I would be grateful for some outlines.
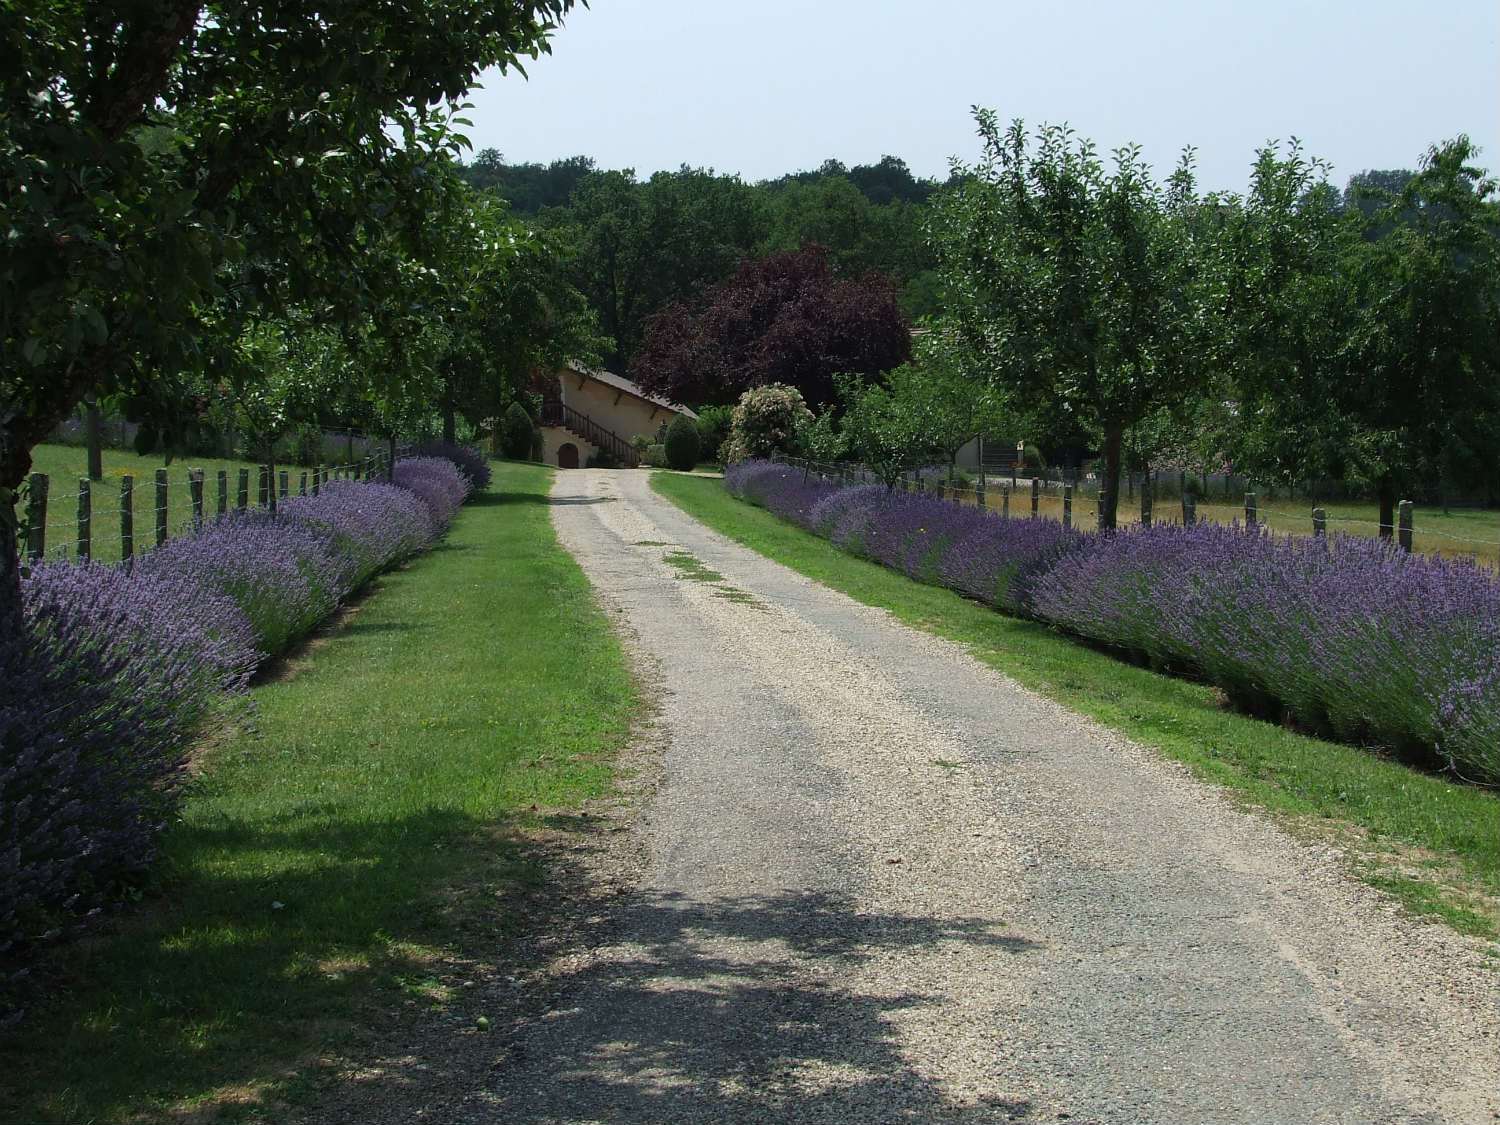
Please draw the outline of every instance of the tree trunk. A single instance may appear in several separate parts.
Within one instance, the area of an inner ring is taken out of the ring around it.
[[[456,411],[452,404],[448,403],[444,405],[442,420],[442,440],[450,445],[456,443]]]
[[[1395,524],[1396,488],[1394,479],[1389,476],[1383,476],[1378,486],[1380,537],[1388,540],[1392,538]]]
[[[92,398],[86,400],[86,431],[88,475],[93,482],[103,480],[102,467],[102,424],[101,413],[96,399]]]
[[[1104,452],[1105,456],[1105,468],[1099,498],[1099,530],[1104,531],[1113,531],[1117,525],[1118,487],[1120,481],[1123,439],[1123,427],[1117,424],[1107,424],[1105,430]]]
[[[16,497],[12,489],[0,485],[0,636],[13,636],[19,631],[21,620],[20,564],[16,514],[14,508]]]

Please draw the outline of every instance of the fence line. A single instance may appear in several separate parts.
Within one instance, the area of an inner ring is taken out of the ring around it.
[[[95,489],[100,485],[86,477],[78,478],[75,515],[71,521],[51,507],[52,481],[48,474],[32,473],[18,494],[17,505],[23,509],[18,530],[23,563],[28,564],[50,559],[67,560],[71,540],[73,558],[87,562],[98,554],[98,531],[106,522],[118,525],[121,561],[128,564],[139,552],[135,529],[136,479],[133,474],[121,475],[118,507],[101,507],[95,504]],[[208,520],[205,470],[193,467],[186,472],[187,498],[186,512],[178,512],[174,527],[172,497],[182,494],[172,490],[169,470],[160,467],[153,472],[154,495],[151,510],[156,547],[165,544],[173,535],[200,530]],[[298,470],[296,496],[319,495],[330,481],[390,479],[394,463],[387,449],[354,462]],[[228,469],[216,470],[212,499],[215,516],[226,516],[230,509],[245,510],[250,506],[250,467],[238,467],[232,497]],[[271,465],[259,465],[259,508],[274,511],[278,502],[293,496],[290,470],[278,470],[273,482]],[[411,449],[404,442],[396,447],[397,461]]]
[[[1023,491],[1016,471],[1000,476],[998,485],[986,477],[964,487],[941,477],[930,481],[919,469],[899,474],[894,487],[901,492],[920,494],[931,492],[938,499],[964,504],[969,497],[974,504],[1003,518],[1012,518],[1011,507],[1013,493],[1029,500],[1029,518],[1052,518],[1041,514],[1041,502],[1051,483],[1039,476],[1030,476],[1029,489]],[[1413,500],[1399,501],[1394,524],[1331,515],[1321,506],[1312,508],[1308,516],[1313,537],[1326,537],[1330,522],[1377,528],[1382,538],[1393,539],[1400,548],[1410,553],[1417,533]],[[776,454],[772,459],[830,482],[872,484],[883,483],[865,465],[843,462],[827,462]],[[1066,528],[1075,526],[1078,507],[1093,507],[1093,522],[1097,528],[1104,507],[1098,494],[1083,493],[1074,481],[1058,480],[1060,495],[1048,497],[1061,502],[1061,521]],[[1258,492],[1248,491],[1243,494],[1242,523],[1250,532],[1269,524],[1271,516],[1284,523],[1288,518],[1284,512],[1262,509]],[[1165,522],[1157,518],[1154,483],[1148,476],[1135,491],[1140,521],[1145,526]],[[1437,529],[1423,528],[1419,534],[1477,547],[1500,549],[1500,541],[1465,537]],[[1191,526],[1198,522],[1197,506],[1199,497],[1185,490],[1180,494],[1181,526]],[[1124,502],[1117,504],[1117,513],[1126,511]]]

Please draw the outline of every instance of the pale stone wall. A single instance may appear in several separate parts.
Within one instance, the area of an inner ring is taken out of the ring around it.
[[[670,422],[676,412],[590,379],[579,385],[583,377],[573,372],[565,371],[560,374],[562,400],[567,405],[628,442],[639,433],[653,438],[663,422]]]
[[[543,463],[554,466],[558,465],[558,450],[565,443],[573,443],[579,449],[579,467],[586,466],[590,457],[597,451],[595,446],[580,437],[561,427],[541,427],[543,442]]]

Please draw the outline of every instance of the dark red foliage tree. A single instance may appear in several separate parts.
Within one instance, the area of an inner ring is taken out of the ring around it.
[[[649,321],[645,338],[631,366],[631,377],[648,391],[676,402],[698,406],[732,403],[748,388],[776,382],[796,387],[813,408],[835,400],[834,375],[847,372],[872,378],[905,362],[911,355],[911,336],[899,308],[896,288],[890,279],[874,272],[859,278],[839,277],[832,271],[825,248],[813,245],[743,262],[734,275],[705,292],[700,308],[677,303],[667,306]]]

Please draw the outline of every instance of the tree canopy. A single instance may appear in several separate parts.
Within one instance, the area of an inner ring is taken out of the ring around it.
[[[1019,120],[1003,131],[993,112],[975,112],[984,153],[979,165],[958,168],[960,184],[940,198],[932,230],[954,327],[975,362],[1024,409],[1068,415],[1099,435],[1104,455],[1100,526],[1113,528],[1126,431],[1157,409],[1185,400],[1199,384],[1203,369],[1199,352],[1205,310],[1196,283],[1200,272],[1198,231],[1192,219],[1206,204],[1196,196],[1190,153],[1165,185],[1155,182],[1135,145],[1117,149],[1107,170],[1091,145],[1064,126],[1044,126],[1033,137]]]
[[[811,406],[821,406],[835,399],[834,377],[845,372],[872,379],[910,356],[911,336],[899,308],[894,285],[883,275],[839,276],[821,247],[811,246],[743,263],[730,279],[708,289],[694,306],[680,301],[667,307],[650,320],[645,341],[631,367],[631,376],[646,390],[683,403],[718,404],[733,402],[748,388],[770,384],[794,386]]]

